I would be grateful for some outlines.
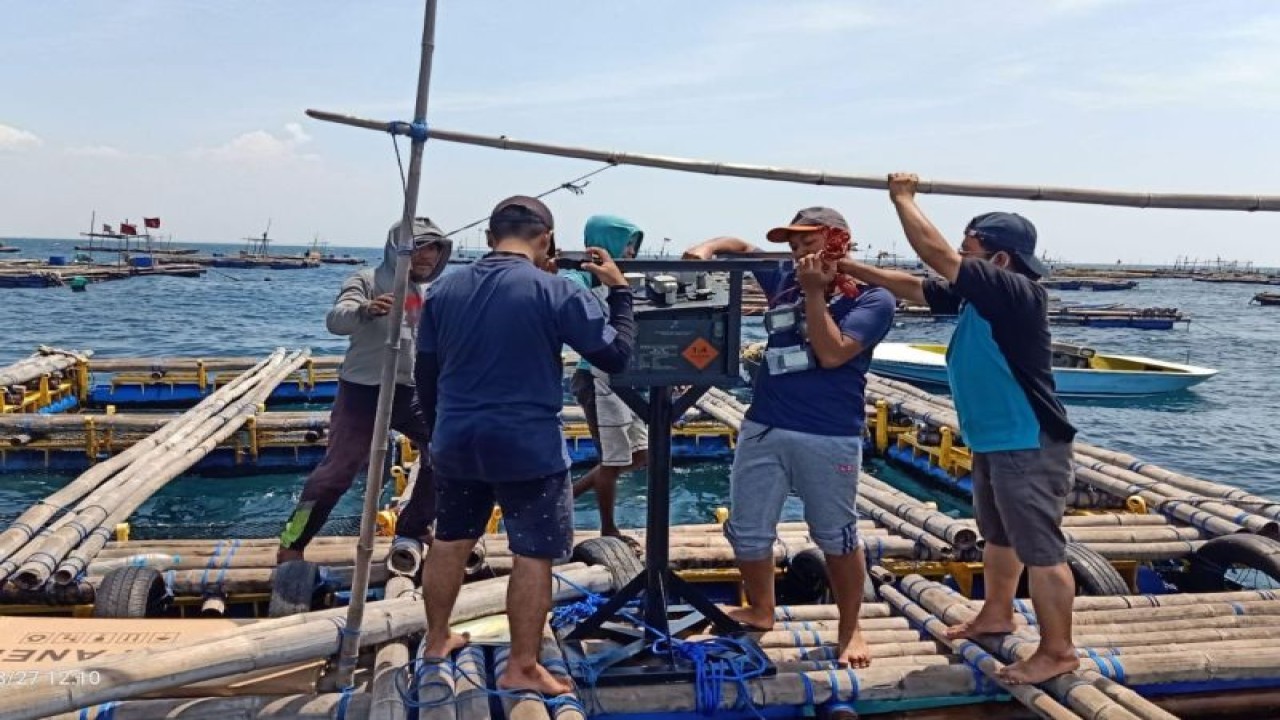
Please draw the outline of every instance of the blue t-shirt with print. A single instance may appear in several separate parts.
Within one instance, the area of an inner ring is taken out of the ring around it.
[[[527,481],[567,470],[570,465],[562,433],[563,377],[561,349],[564,344],[583,354],[599,351],[612,343],[615,336],[597,300],[587,290],[572,281],[541,271],[521,255],[493,253],[440,279],[429,288],[418,335],[419,353],[436,353],[439,365],[437,413],[431,451],[436,473],[446,477],[494,482]]]
[[[771,427],[824,436],[856,436],[862,433],[865,422],[865,386],[873,349],[886,335],[891,327],[896,307],[895,297],[883,288],[863,287],[860,294],[852,299],[838,294],[827,307],[841,334],[860,343],[865,350],[839,367],[826,369],[817,366],[805,371],[776,375],[769,374],[767,364],[762,364],[756,375],[752,402],[746,414],[747,419]],[[797,303],[803,311],[803,298],[792,266],[788,264],[776,272],[756,272],[756,279],[768,298],[770,308]],[[803,344],[802,336],[796,331],[770,335],[768,348],[786,347]]]

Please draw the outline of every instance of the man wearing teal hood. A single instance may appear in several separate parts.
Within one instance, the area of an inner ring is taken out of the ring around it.
[[[580,362],[571,382],[571,391],[583,410],[599,456],[599,463],[573,486],[575,497],[591,489],[596,490],[602,536],[621,536],[614,518],[616,487],[620,473],[644,467],[647,463],[648,426],[611,389],[609,375],[593,367],[584,360]],[[643,239],[643,232],[634,224],[622,218],[608,215],[594,215],[587,220],[584,231],[584,246],[602,248],[615,258],[635,258]],[[592,274],[579,270],[564,271],[567,277],[591,290],[607,315],[608,307],[604,300],[608,290]]]

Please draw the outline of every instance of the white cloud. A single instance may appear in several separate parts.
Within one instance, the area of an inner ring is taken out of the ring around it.
[[[69,147],[64,150],[65,155],[80,157],[109,158],[121,158],[126,157],[126,152],[113,147],[104,145],[97,145],[95,146],[87,146]]]
[[[195,157],[234,162],[267,163],[296,159],[313,160],[319,156],[299,152],[299,148],[309,143],[312,139],[298,123],[289,123],[284,126],[284,134],[276,135],[264,130],[256,130],[242,134],[215,148],[198,148],[190,154]]]
[[[749,34],[776,37],[783,34],[808,35],[847,32],[884,24],[885,18],[869,12],[863,7],[857,7],[847,2],[831,0],[820,0],[812,2],[794,2],[770,4],[749,10],[738,15],[726,25],[733,35]]]
[[[42,139],[30,132],[11,126],[0,124],[0,151],[18,151],[40,147],[43,143]]]

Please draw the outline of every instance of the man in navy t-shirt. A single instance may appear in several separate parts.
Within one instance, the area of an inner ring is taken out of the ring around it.
[[[753,399],[740,428],[731,477],[731,515],[725,529],[742,574],[750,606],[730,611],[731,616],[750,627],[766,630],[773,626],[775,609],[773,548],[784,502],[792,491],[802,499],[811,537],[825,555],[839,614],[838,660],[852,667],[867,667],[871,655],[857,623],[867,568],[857,529],[856,497],[861,461],[865,407],[864,394],[872,348],[888,334],[894,314],[896,299],[884,289],[855,285],[850,278],[837,274],[837,260],[853,248],[845,218],[830,208],[814,207],[801,210],[789,225],[769,231],[768,241],[788,244],[795,262],[781,263],[778,271],[755,274],[770,303],[765,326],[770,331],[764,360],[756,374]],[[685,257],[707,260],[717,254],[756,252],[756,248],[736,238],[716,238],[689,250]]]
[[[560,415],[563,404],[561,347],[567,344],[604,372],[621,373],[629,359],[635,339],[631,292],[621,272],[604,249],[593,248],[583,266],[607,287],[608,317],[590,291],[554,273],[553,217],[538,199],[517,195],[498,204],[489,218],[488,242],[493,251],[474,263],[440,279],[428,292],[420,324],[416,383],[423,409],[432,420],[431,457],[436,476],[438,504],[436,539],[425,562],[422,581],[428,626],[425,656],[444,657],[467,641],[449,632],[449,619],[463,579],[465,560],[482,534],[495,502],[501,507],[514,561],[507,597],[511,634],[511,656],[497,686],[507,690],[534,690],[550,696],[569,691],[570,686],[537,662],[542,628],[551,605],[551,561],[569,554],[572,547],[572,489]]]
[[[1074,483],[1072,442],[1075,432],[1055,394],[1046,292],[1036,280],[1048,271],[1035,255],[1037,235],[1033,224],[1016,214],[1000,212],[981,214],[969,222],[959,251],[953,248],[922,212],[915,200],[917,176],[900,173],[889,176],[890,194],[909,242],[919,255],[943,279],[926,279],[845,260],[840,269],[917,303],[928,303],[934,312],[960,316],[947,350],[947,369],[963,440],[973,452],[973,499],[978,526],[984,538],[985,603],[975,619],[949,629],[950,637],[961,638],[1014,631],[1013,599],[1025,565],[1042,641],[1032,656],[1001,669],[1001,679],[1011,683],[1039,683],[1078,667],[1071,629],[1074,580],[1066,561],[1065,542],[1060,526],[1067,496]]]

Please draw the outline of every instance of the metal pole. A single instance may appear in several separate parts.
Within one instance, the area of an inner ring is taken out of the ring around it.
[[[647,525],[646,530],[646,567],[648,592],[644,601],[644,616],[646,624],[666,637],[669,633],[667,606],[666,574],[669,560],[671,441],[672,410],[671,389],[666,386],[649,387],[649,421],[650,437],[649,448]],[[651,631],[646,631],[646,637],[651,641],[659,640]]]
[[[338,687],[351,687],[359,652],[359,634],[362,624],[369,579],[378,504],[382,492],[384,464],[399,362],[399,350],[402,339],[401,329],[413,248],[413,222],[416,212],[421,174],[421,164],[425,137],[420,135],[412,140],[409,170],[397,245],[397,258],[394,285],[394,301],[389,316],[388,336],[384,354],[377,409],[371,446],[356,563],[346,624],[343,631],[337,674]],[[437,0],[427,0],[426,4],[417,95],[413,123],[422,126],[426,121],[434,44]]]

